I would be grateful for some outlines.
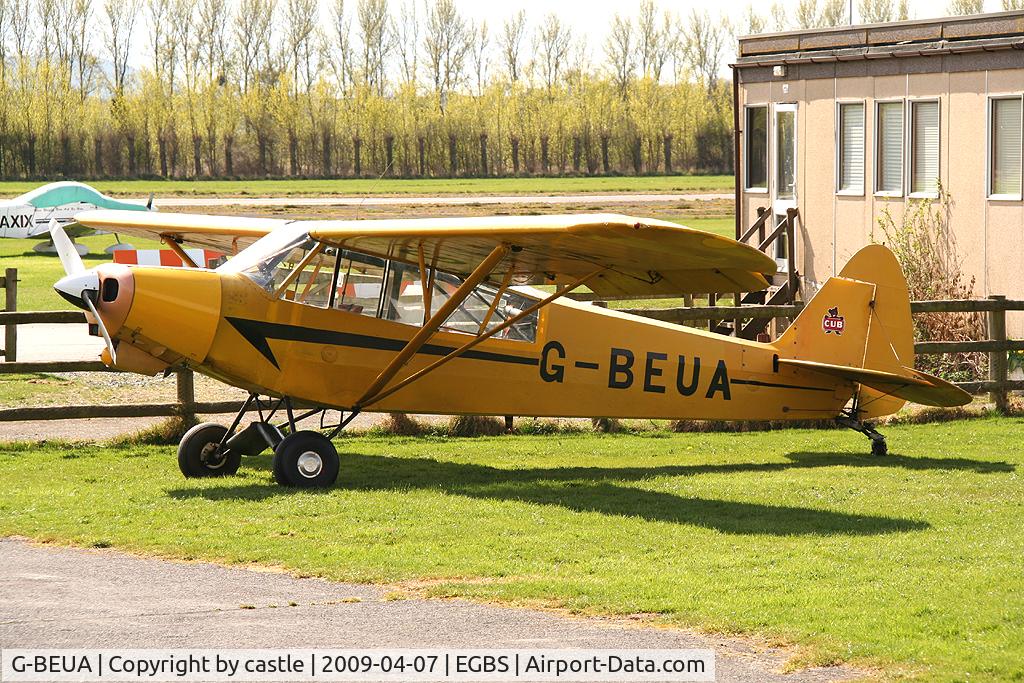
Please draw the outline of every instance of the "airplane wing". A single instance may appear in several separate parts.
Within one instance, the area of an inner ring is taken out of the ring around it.
[[[775,261],[754,248],[720,236],[663,221],[610,214],[561,215],[310,222],[311,237],[359,252],[416,263],[422,247],[427,262],[438,269],[456,273],[469,273],[500,243],[510,244],[514,251],[495,269],[491,279],[512,270],[534,284],[565,282],[585,275],[602,266],[608,269],[586,285],[600,295],[756,291],[768,286],[766,278],[777,271]]]
[[[757,291],[768,286],[766,277],[776,273],[776,261],[754,248],[717,235],[658,220],[603,214],[329,221],[293,221],[180,214],[95,211],[77,216],[79,222],[93,228],[149,237],[167,236],[176,240],[233,253],[278,226],[303,225],[311,237],[336,246],[371,255],[417,264],[421,248],[427,263],[438,270],[467,275],[501,242],[512,246],[512,253],[492,271],[491,280],[499,279],[512,269],[519,283],[559,284],[579,278],[601,267],[608,269],[587,284],[598,295]]]
[[[117,210],[95,210],[76,215],[76,223],[88,228],[153,239],[169,238],[179,242],[198,246],[234,255],[274,229],[293,222],[288,220],[221,216],[127,211]]]

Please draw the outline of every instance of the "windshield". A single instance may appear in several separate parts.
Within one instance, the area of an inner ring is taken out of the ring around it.
[[[217,272],[228,273],[236,273],[248,271],[266,261],[270,257],[283,251],[290,245],[299,243],[308,238],[308,231],[297,225],[292,226],[286,225],[275,229],[249,246],[217,268]]]

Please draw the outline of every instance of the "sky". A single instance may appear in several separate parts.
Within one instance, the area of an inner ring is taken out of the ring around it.
[[[527,17],[529,37],[547,14],[553,12],[572,28],[574,39],[585,39],[586,54],[594,64],[604,60],[604,44],[612,17],[617,13],[634,19],[639,12],[640,0],[453,0],[461,13],[475,22],[487,21],[490,38],[490,59],[492,70],[497,61],[496,44],[504,22],[520,10],[524,10]],[[696,0],[654,0],[659,12],[666,10],[685,16],[693,10],[707,10],[713,15],[723,15],[738,26],[738,31],[741,35],[745,26],[743,19],[747,6],[753,4],[767,20],[771,6],[776,0],[718,0],[711,2]],[[921,19],[945,16],[948,0],[909,0],[911,18]],[[143,30],[132,42],[132,53],[138,59],[148,59],[149,51],[148,30]],[[318,0],[325,29],[330,25],[326,20],[337,0]],[[777,0],[785,7],[790,18],[795,14],[797,0]],[[992,12],[1001,10],[1001,0],[985,0],[985,11]],[[401,5],[410,0],[388,0],[393,16],[397,16]],[[733,57],[734,46],[729,44],[723,58],[723,70]],[[352,17],[358,0],[345,0],[346,13]],[[422,20],[423,3],[431,0],[413,0]],[[279,9],[287,0],[277,0]],[[856,18],[857,0],[853,0]],[[529,42],[524,45],[529,56]],[[900,0],[892,0],[896,6]],[[229,0],[236,5],[238,0]]]
[[[611,19],[615,13],[634,16],[638,13],[639,0],[500,0],[455,0],[455,3],[464,14],[478,20],[486,20],[492,34],[497,32],[506,19],[522,8],[534,27],[547,14],[553,11],[572,26],[577,35],[585,34],[593,51],[598,52],[602,45]],[[712,14],[721,13],[738,22],[744,14],[747,6],[752,4],[759,9],[762,15],[767,15],[773,0],[718,0],[712,3],[695,0],[655,0],[657,7],[686,15],[693,9],[708,9]],[[932,18],[946,15],[947,0],[910,0],[911,18]],[[985,0],[985,10],[990,12],[1002,10],[1000,0]],[[791,17],[795,12],[797,0],[780,0]],[[857,0],[854,0],[855,16]]]

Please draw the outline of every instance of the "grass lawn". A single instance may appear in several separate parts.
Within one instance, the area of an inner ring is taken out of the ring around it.
[[[173,447],[0,446],[0,533],[179,558],[265,564],[334,579],[377,582],[428,581],[429,593],[533,604],[550,604],[584,612],[653,615],[667,622],[711,630],[763,634],[802,644],[804,662],[855,661],[936,680],[1020,680],[1024,668],[1023,494],[1019,469],[1024,463],[1020,419],[992,418],[952,423],[889,427],[890,457],[872,458],[863,437],[846,431],[794,431],[742,434],[569,435],[472,439],[348,437],[337,442],[344,462],[337,487],[325,492],[296,492],[274,486],[267,456],[247,460],[238,476],[219,480],[183,480],[176,469]]]
[[[57,376],[38,373],[28,374],[0,374],[0,406],[37,405],[39,401],[43,401],[49,398],[62,398],[74,385],[74,381]]]
[[[699,230],[705,231],[730,238],[735,240],[735,227],[734,218],[730,216],[726,217],[707,217],[695,218],[687,216],[675,217],[671,216],[664,219],[674,222]]]
[[[158,205],[160,196],[182,195],[245,196],[399,194],[425,195],[448,194],[536,194],[600,192],[682,193],[695,192],[731,192],[734,176],[720,175],[716,176],[667,176],[484,178],[376,179],[212,180],[101,180],[88,183],[101,191],[114,196],[123,195],[139,197],[155,193]],[[12,197],[38,187],[42,182],[9,181],[0,183],[0,197]]]

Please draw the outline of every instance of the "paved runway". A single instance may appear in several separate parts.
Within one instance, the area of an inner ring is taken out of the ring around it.
[[[0,552],[0,648],[31,647],[65,648],[118,646],[127,648],[232,647],[257,648],[294,647],[340,647],[397,648],[430,647],[477,648],[710,648],[716,650],[718,681],[838,681],[865,675],[848,667],[818,668],[785,675],[778,672],[791,653],[778,648],[756,647],[734,639],[699,635],[680,630],[633,626],[623,620],[571,618],[548,612],[484,605],[462,600],[394,599],[394,588],[295,578],[289,575],[197,563],[183,563],[139,558],[108,550],[86,550],[32,545],[21,540],[1,539]]]
[[[609,205],[618,204],[689,202],[734,199],[733,193],[647,194],[618,193],[614,194],[595,194],[588,193],[571,195],[511,195],[505,196],[469,195],[415,196],[394,195],[382,196],[289,197],[158,197],[154,203],[159,207],[183,207],[254,206],[412,206],[540,204],[554,205],[573,204]]]

